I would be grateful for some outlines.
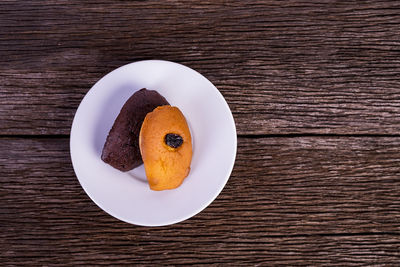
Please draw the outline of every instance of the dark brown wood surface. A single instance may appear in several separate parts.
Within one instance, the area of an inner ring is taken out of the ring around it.
[[[378,138],[299,137],[295,138],[241,138],[238,145],[238,155],[233,173],[226,187],[218,198],[203,212],[191,219],[175,225],[157,228],[135,227],[119,221],[106,214],[93,204],[80,187],[70,164],[68,139],[36,139],[4,138],[0,140],[0,166],[7,178],[1,180],[2,204],[0,212],[4,244],[3,258],[11,263],[27,263],[37,260],[41,263],[99,264],[142,263],[269,263],[303,264],[320,263],[342,264],[359,263],[395,263],[400,261],[400,181],[397,176],[400,171],[400,160],[398,153],[400,138]]]
[[[0,99],[0,134],[68,134],[75,110],[85,93],[97,80],[116,67],[141,59],[164,59],[183,63],[200,71],[214,83],[226,98],[233,111],[239,134],[331,133],[336,134],[360,133],[377,134],[394,134],[400,132],[400,83],[398,76],[400,69],[400,1],[394,1],[248,1],[95,1],[91,3],[76,1],[0,1],[0,82],[2,86],[2,95]]]
[[[258,265],[398,265],[400,261],[400,1],[394,1],[122,1],[4,1],[0,1],[0,238],[0,265],[144,265],[177,264]],[[151,228],[134,226],[119,221],[103,212],[85,194],[74,174],[69,155],[69,132],[74,114],[84,95],[97,80],[116,67],[141,59],[163,59],[182,63],[199,71],[212,81],[223,94],[232,110],[238,132],[238,153],[233,173],[224,190],[208,208],[189,220],[170,226]]]

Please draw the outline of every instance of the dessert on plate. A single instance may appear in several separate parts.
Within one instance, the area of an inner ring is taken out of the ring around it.
[[[192,155],[192,145],[191,136],[188,125],[184,116],[180,110],[176,107],[166,105],[158,107],[153,111],[147,114],[141,128],[139,139],[139,144],[147,178],[151,189],[154,190],[161,190],[177,188],[189,174]]]
[[[170,106],[167,100],[156,91],[152,90],[148,90],[144,88],[133,94],[124,104],[111,129],[104,145],[101,157],[104,162],[121,171],[129,171],[139,166],[143,163],[150,189],[157,191],[178,188],[189,174],[192,155],[192,141],[189,128],[183,113],[176,107]]]
[[[156,91],[152,90],[148,90],[144,88],[134,93],[126,102],[123,106],[112,127],[107,137],[101,156],[102,160],[120,171],[129,171],[139,166],[143,163],[139,147],[139,135],[141,126],[146,115],[157,107],[164,105],[169,105],[166,99]]]

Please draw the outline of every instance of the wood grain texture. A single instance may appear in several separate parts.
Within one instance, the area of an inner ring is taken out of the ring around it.
[[[233,112],[239,134],[329,133],[334,134],[398,134],[400,130],[400,1],[284,1],[149,1],[9,1],[0,1],[0,134],[68,134],[74,113],[84,95],[97,80],[118,66],[141,59],[164,59],[183,63],[201,72],[215,84],[227,100]]]
[[[52,0],[26,1],[0,0],[0,237],[0,265],[68,265],[72,266],[103,265],[156,265],[201,264],[254,266],[285,265],[399,265],[400,258],[400,1],[331,1],[291,0],[283,1],[117,1],[58,1]],[[234,115],[239,136],[237,160],[230,180],[218,198],[206,209],[191,219],[176,225],[152,228],[133,226],[117,220],[103,212],[86,195],[76,179],[70,161],[68,139],[49,135],[68,135],[76,108],[90,87],[105,74],[122,65],[141,59],[163,59],[182,63],[199,71],[212,81],[225,97]]]
[[[104,213],[86,196],[75,177],[70,163],[68,139],[51,139],[45,137],[32,139],[12,138],[0,138],[0,220],[1,226],[0,261],[11,264],[73,265],[104,264],[182,264],[233,263],[239,265],[299,264],[304,265],[327,264],[333,265],[388,264],[394,265],[400,261],[400,156],[399,152],[400,138],[391,137],[371,138],[298,137],[294,138],[239,138],[237,159],[233,174],[221,194],[208,208],[189,220],[172,226],[150,228],[133,226],[119,221]]]

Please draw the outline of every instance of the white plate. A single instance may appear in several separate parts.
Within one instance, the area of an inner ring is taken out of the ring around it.
[[[167,61],[147,60],[132,63],[121,67],[106,75],[93,86],[83,99],[75,115],[71,130],[70,149],[73,167],[81,185],[90,198],[101,208],[112,216],[129,223],[146,226],[159,226],[173,224],[194,216],[210,204],[223,189],[231,173],[236,155],[237,142],[235,125],[232,114],[224,98],[213,84],[199,73],[183,65]],[[146,178],[143,165],[129,172],[122,172],[104,163],[100,157],[107,135],[124,103],[133,93],[142,88],[156,90],[167,99],[171,105],[178,107],[186,117],[191,131],[193,142],[193,155],[190,174],[179,188],[173,190],[157,191],[150,190]]]

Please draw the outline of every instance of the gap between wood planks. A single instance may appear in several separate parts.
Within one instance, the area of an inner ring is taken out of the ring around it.
[[[378,137],[376,138],[383,137],[389,137],[400,138],[400,134],[333,134],[329,133],[329,134],[305,133],[293,133],[291,134],[240,134],[236,136],[239,138],[288,138],[311,137]],[[33,138],[37,139],[44,138],[70,138],[70,134],[47,134],[41,135],[35,134],[29,135],[31,134],[15,134],[17,135],[9,134],[0,134],[0,138]]]
[[[349,237],[354,236],[364,236],[379,235],[400,236],[400,233],[392,232],[360,232],[356,233],[328,233],[298,234],[292,234],[272,235],[268,235],[263,237],[272,238],[284,238],[309,237],[321,237],[338,236],[342,237],[349,236]]]

